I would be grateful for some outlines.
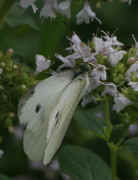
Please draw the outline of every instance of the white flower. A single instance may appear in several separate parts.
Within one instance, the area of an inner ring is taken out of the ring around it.
[[[64,180],[71,180],[72,178],[68,175],[64,173],[61,173],[61,175],[63,179]]]
[[[96,103],[96,97],[88,94],[86,94],[83,98],[81,104],[82,107],[84,107],[88,104],[93,102]]]
[[[135,46],[138,50],[138,42],[136,40]]]
[[[109,54],[108,58],[110,59],[108,59],[110,64],[112,65],[110,66],[115,66],[117,63],[118,65],[118,63],[123,57],[126,53],[126,51],[121,50],[119,51],[114,49],[114,51],[110,53]]]
[[[34,12],[35,14],[37,10],[38,9],[35,4],[35,1],[37,0],[20,0],[20,6],[23,8],[29,8],[27,7],[31,6]]]
[[[71,42],[72,43],[71,47],[67,48],[67,50],[73,50],[73,51],[78,53],[79,52],[81,51],[81,44],[82,42],[79,37],[75,32],[70,40],[70,38],[69,39]]]
[[[131,136],[135,136],[138,132],[138,124],[131,124],[128,129],[129,132]]]
[[[91,53],[91,48],[81,41],[77,34],[74,33],[71,39],[70,40],[72,44],[71,45],[69,48],[66,49],[69,50],[76,52],[74,54],[76,58],[77,56],[78,60],[80,58],[82,58],[84,62],[91,62],[96,60],[94,56],[95,55]]]
[[[129,5],[131,5],[132,1],[133,0],[120,0],[123,2],[128,2]]]
[[[56,171],[60,170],[60,165],[58,160],[54,160],[50,163],[49,167],[53,170]]]
[[[0,74],[4,73],[3,72],[3,69],[1,67],[0,69]]]
[[[114,50],[111,43],[107,41],[104,41],[102,38],[94,37],[93,40],[95,47],[95,54],[102,53],[103,56],[108,56],[111,52],[115,51]]]
[[[104,113],[102,112],[97,112],[96,115],[97,118],[102,119],[104,118]]]
[[[138,44],[137,40],[135,44],[136,52],[136,56],[138,56]]]
[[[126,76],[126,80],[130,81],[131,79],[131,77],[132,73],[136,73],[135,74],[138,79],[138,61],[136,62],[130,66],[130,67],[126,73],[125,76]]]
[[[23,136],[24,130],[24,126],[22,125],[18,126],[15,126],[13,129],[13,133],[17,139],[21,140]]]
[[[115,46],[119,47],[123,46],[123,43],[122,43],[118,41],[116,36],[113,36],[111,37],[103,32],[105,34],[104,39],[107,41],[105,42],[109,44],[109,46]]]
[[[116,37],[116,36],[111,37],[107,35],[102,38],[94,37],[93,40],[95,46],[95,50],[96,54],[101,53],[103,54],[101,55],[110,56],[111,56],[111,59],[113,59],[112,54],[113,52],[117,54],[114,55],[116,55],[118,60],[119,59],[123,56],[121,55],[124,55],[125,51],[118,51],[114,49],[115,46],[119,47],[123,45],[123,44],[118,41]]]
[[[95,68],[91,71],[91,75],[94,80],[98,81],[103,80],[103,81],[106,80],[106,67],[104,65],[98,64],[97,64]]]
[[[131,81],[127,84],[130,86],[136,91],[138,91],[138,82],[134,82]]]
[[[56,14],[57,4],[57,0],[45,0],[44,6],[43,7],[40,12],[40,17],[41,17],[48,18],[46,17],[56,18]]]
[[[85,94],[84,98],[83,102],[84,100],[84,105],[85,103],[86,102],[91,101],[92,100],[96,102],[96,100],[90,93],[104,83],[101,83],[103,82],[94,79],[90,77],[89,78],[89,83]],[[90,97],[90,100],[89,99]]]
[[[133,33],[132,36],[132,37],[135,43],[136,52],[136,56],[138,56],[138,42],[137,42],[135,37]]]
[[[114,111],[119,112],[129,105],[133,104],[132,103],[129,99],[124,96],[123,94],[119,93],[118,95],[114,97],[114,102],[115,104],[113,106],[113,110],[116,110]]]
[[[51,63],[51,61],[47,59],[43,56],[38,54],[37,56],[36,54],[36,73],[42,72],[44,70],[48,69],[50,67]]]
[[[72,17],[71,16],[71,9],[70,11],[71,1],[73,0],[66,0],[64,1],[59,3],[57,10],[58,12],[64,15],[68,18]]]
[[[56,54],[56,57],[60,60],[61,60],[63,64],[58,68],[60,69],[64,67],[68,67],[73,68],[75,65],[75,60],[72,55],[72,59],[70,56],[64,57],[62,55]]]
[[[4,151],[0,149],[0,157],[1,159],[4,154]]]
[[[112,96],[114,96],[112,97],[117,96],[118,91],[116,85],[113,83],[104,83],[104,92],[101,94],[103,95],[107,94]]]
[[[31,161],[30,159],[29,164],[29,168],[33,169],[34,170],[40,170],[38,171],[43,170],[43,165],[42,161]],[[24,180],[26,179],[21,179]]]
[[[103,51],[104,47],[104,42],[102,38],[94,37],[93,40],[95,47],[96,54],[97,54]]]
[[[89,93],[94,90],[102,84],[102,82],[100,81],[98,81],[94,79],[90,78],[89,81],[89,85],[87,90],[88,92]]]
[[[93,21],[95,19],[100,23],[101,23],[100,19],[97,18],[95,12],[93,12],[88,2],[89,1],[86,1],[83,8],[76,16],[77,20],[77,24],[82,24],[84,22],[87,24],[91,22],[89,21]]]

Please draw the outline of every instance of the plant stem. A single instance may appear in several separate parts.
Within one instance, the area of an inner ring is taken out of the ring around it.
[[[105,133],[107,141],[109,141],[112,131],[112,124],[110,120],[110,110],[109,101],[107,96],[104,96],[105,102],[105,107],[104,105],[105,109],[105,115],[107,126],[106,133]]]
[[[110,106],[108,96],[106,96],[104,97],[105,101],[105,115],[107,126],[107,128],[105,132],[106,139],[108,146],[110,150],[110,156],[112,171],[112,180],[116,180],[117,162],[117,148],[119,147],[114,144],[110,142],[110,138],[112,133],[112,124],[110,118]]]
[[[0,24],[1,26],[4,22],[4,20],[12,6],[15,2],[15,0],[4,0],[0,7]]]
[[[111,160],[112,172],[112,180],[116,180],[117,168],[117,150],[115,146],[116,145],[111,144],[113,145],[110,145],[110,156]]]

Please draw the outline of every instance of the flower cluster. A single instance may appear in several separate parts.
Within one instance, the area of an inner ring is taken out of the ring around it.
[[[13,51],[14,50],[10,49],[6,52],[6,55],[4,55],[0,50],[0,100],[1,98],[0,105],[0,109],[1,117],[0,115],[1,128],[8,128],[9,131],[12,131],[12,127],[14,123],[14,125],[18,122],[17,113],[17,106],[18,102],[22,95],[26,92],[29,87],[36,83],[36,80],[34,79],[34,75],[28,72],[29,70],[28,68],[24,66],[24,68],[21,64],[17,63],[14,62],[11,56],[13,55]]]
[[[61,65],[59,65],[56,71],[60,71],[64,68],[69,68],[75,71],[86,71],[89,75],[89,87],[85,96],[82,101],[82,106],[86,106],[88,103],[93,102],[97,103],[98,101],[103,99],[105,95],[112,96],[113,105],[112,110],[118,113],[124,112],[125,108],[129,107],[129,109],[134,110],[136,106],[136,96],[138,99],[138,63],[137,48],[135,47],[130,49],[128,52],[122,49],[123,43],[119,42],[116,36],[110,36],[103,32],[103,36],[100,38],[95,36],[88,44],[83,43],[78,35],[74,33],[72,37],[73,38],[69,38],[70,42],[70,46],[66,49],[69,53],[66,57],[59,54],[54,55],[61,61]],[[41,60],[40,67],[38,64],[36,71],[41,71],[41,67],[46,67],[46,69],[50,67],[50,61],[43,57]],[[36,61],[40,60],[40,56],[36,56]],[[125,111],[125,116],[129,115]]]
[[[18,124],[17,111],[17,105],[19,100],[23,94],[27,91],[28,87],[32,86],[36,81],[31,74],[27,72],[28,70],[24,67],[21,66],[21,65],[14,62],[11,57],[13,54],[13,49],[8,49],[5,56],[0,50],[0,115],[0,121],[1,127],[0,125],[1,131],[7,128],[9,133],[14,133],[14,130],[13,125]],[[4,153],[4,152],[1,148],[0,150],[0,159],[3,157]],[[3,136],[1,133],[0,140],[0,144],[1,144],[3,140]]]
[[[122,2],[126,2],[130,5],[132,2],[132,0],[121,0]]]
[[[43,6],[40,10],[40,17],[48,18],[48,17],[52,18],[56,18],[56,17],[58,13],[62,15],[68,17],[66,18],[71,18],[71,6],[72,0],[61,0],[60,2],[57,0],[43,0]],[[90,4],[88,0],[84,0],[84,4],[82,8],[76,15],[76,23],[79,24],[85,23],[87,24],[91,22],[92,21],[97,20],[101,25],[101,20],[98,18],[97,18],[96,14],[92,9]],[[33,7],[32,8],[34,12],[35,14],[39,9],[36,4],[37,4],[37,0],[19,0],[19,5],[23,8]],[[122,2],[127,2],[129,4],[133,3],[132,2],[132,0],[119,0]]]
[[[71,6],[72,0],[65,0],[58,3],[58,1],[56,0],[44,0],[44,3],[42,9],[40,11],[40,17],[48,18],[48,17],[52,18],[56,18],[57,13],[58,13],[69,18],[71,17]],[[100,19],[97,18],[95,12],[94,13],[88,1],[87,0],[84,2],[84,6],[76,16],[76,18],[77,24],[81,24],[84,23],[88,24],[89,23],[95,19],[96,20],[100,23],[101,23]],[[33,7],[32,8],[34,12],[35,13],[36,13],[38,9],[36,5],[36,1],[38,0],[20,0],[20,6],[23,8]]]

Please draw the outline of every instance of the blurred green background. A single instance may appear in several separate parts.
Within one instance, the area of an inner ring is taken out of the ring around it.
[[[131,34],[133,34],[138,41],[138,0],[133,0],[132,4],[122,3],[118,0],[114,0],[113,2],[101,2],[100,7],[96,8],[96,1],[91,1],[92,7],[95,12],[102,22],[101,26],[95,21],[87,25],[85,24],[77,25],[75,17],[76,13],[82,8],[83,4],[82,2],[79,6],[77,0],[74,0],[72,4],[72,15],[71,19],[59,16],[55,19],[40,19],[39,14],[34,14],[31,8],[27,9],[23,9],[18,6],[13,5],[3,23],[0,27],[0,51],[6,52],[10,48],[14,49],[13,61],[28,65],[33,71],[35,68],[35,54],[41,54],[49,58],[54,61],[55,57],[54,58],[55,53],[66,54],[65,48],[69,46],[68,38],[71,37],[73,32],[76,32],[84,42],[88,42],[88,40],[92,39],[93,35],[102,35],[102,31],[112,34],[118,37],[119,40],[124,43],[126,49],[135,44]],[[35,164],[29,161],[23,151],[21,138],[22,128],[17,128],[15,133],[10,133],[7,128],[0,127],[0,134],[3,138],[0,148],[4,150],[4,156],[0,160],[0,180],[47,180],[66,179],[60,173],[49,167],[45,168],[39,163]],[[93,141],[91,142],[86,138],[80,132],[76,130],[76,123],[73,121],[64,142],[66,143],[82,145],[84,141],[80,138],[84,138],[85,146],[97,153],[109,164],[109,151],[105,143],[97,138],[93,137]],[[132,155],[127,153],[123,154],[123,158],[119,158],[119,167],[118,165],[119,176],[121,180],[136,180],[137,178],[133,176],[134,167],[136,169],[138,163]]]

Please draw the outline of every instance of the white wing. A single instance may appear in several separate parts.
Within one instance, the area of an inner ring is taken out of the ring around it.
[[[28,123],[33,120],[37,120],[41,119],[41,113],[44,107],[42,106],[47,105],[46,109],[44,110],[48,113],[51,108],[51,107],[57,103],[59,98],[62,94],[62,92],[67,85],[72,81],[73,76],[73,72],[71,71],[66,71],[61,73],[60,73],[50,77],[48,79],[44,80],[39,83],[33,88],[31,88],[27,94],[21,100],[19,104],[18,113],[19,118],[21,123]]]
[[[46,146],[46,137],[48,125],[48,121],[50,120],[50,116],[51,112],[58,102],[64,90],[72,80],[73,76],[73,72],[71,71],[66,71],[53,76],[45,80],[40,82],[34,89],[34,92],[20,109],[19,117],[21,122],[26,123],[27,123],[27,127],[24,134],[24,150],[31,160],[37,161],[43,159],[45,146]]]
[[[85,75],[81,75],[76,78],[65,90],[59,102],[55,108],[54,109],[51,115],[48,127],[49,127],[48,130],[49,133],[47,133],[47,144],[45,149],[44,160],[44,164],[48,164],[51,160],[56,152],[60,146],[65,134],[73,115],[74,111],[75,111],[77,106],[85,92],[89,82],[88,77],[86,74]]]

